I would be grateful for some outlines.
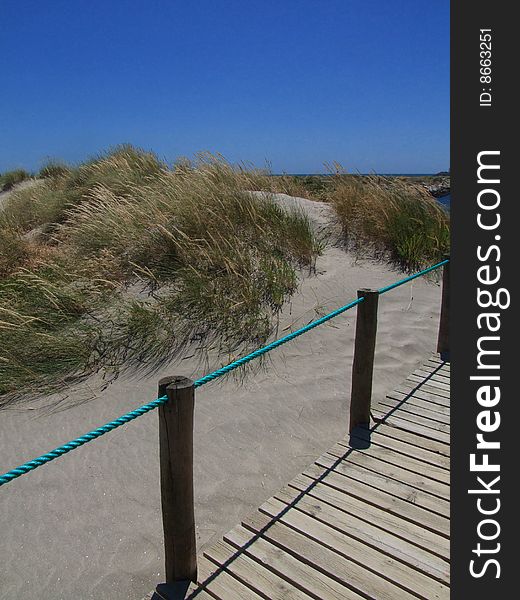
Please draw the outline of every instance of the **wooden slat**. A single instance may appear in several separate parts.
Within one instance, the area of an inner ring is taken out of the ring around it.
[[[422,417],[448,425],[449,425],[450,421],[449,415],[445,415],[428,409],[422,406],[418,406],[412,402],[396,400],[386,397],[388,398],[381,399],[376,406],[382,411],[398,410],[404,412],[414,415],[415,414]]]
[[[303,562],[289,553],[281,551],[278,547],[266,540],[252,533],[240,525],[224,535],[225,541],[271,570],[311,596],[320,600],[342,600],[346,598],[359,598],[359,594],[351,590],[317,569],[313,565]]]
[[[409,455],[404,456],[389,449],[376,446],[372,446],[365,450],[354,449],[337,442],[327,453],[348,461],[352,459],[353,464],[359,464],[374,471],[388,475],[388,469],[392,469],[395,479],[417,486],[442,497],[446,497],[446,489],[450,481],[449,475],[445,470],[432,466],[426,474],[424,464]],[[400,476],[402,470],[408,472]],[[387,463],[381,467],[379,462]],[[431,481],[422,482],[423,478]]]
[[[449,599],[450,466],[450,365],[440,360],[439,355],[434,354],[371,410],[376,423],[370,431],[368,448],[353,448],[348,444],[357,437],[342,439],[238,526],[225,535],[224,539],[205,551],[199,565],[199,587],[206,597],[220,600],[297,599],[336,600],[345,599],[412,600],[416,598],[445,600]],[[195,590],[189,597],[200,597]]]
[[[300,519],[307,519],[306,526],[315,532],[319,541],[296,529],[292,529],[279,522],[272,521],[265,515],[258,513],[243,523],[246,528],[257,534],[261,534],[264,539],[315,568],[349,588],[373,598],[392,600],[398,598],[416,600],[416,596],[409,592],[418,586],[420,577],[426,580],[429,598],[440,597],[445,598],[448,590],[446,586],[434,581],[430,578],[418,573],[409,569],[409,577],[405,586],[398,585],[380,572],[367,568],[366,551],[368,547],[361,544],[364,557],[358,561],[321,543],[325,530],[334,531],[329,527],[300,513]],[[344,538],[345,550],[354,551],[351,546],[352,538]],[[334,542],[341,548],[338,538],[334,538]],[[382,566],[383,560],[379,560],[379,565]]]
[[[449,363],[437,363],[431,360],[429,360],[424,363],[420,367],[431,372],[436,371],[441,372],[449,376],[451,372],[451,368]]]
[[[316,461],[317,465],[327,468],[332,468],[336,472],[356,480],[364,482],[377,489],[382,489],[389,493],[409,502],[423,507],[445,517],[449,516],[449,505],[446,501],[403,483],[395,481],[386,477],[345,461],[341,461],[324,455]]]
[[[430,531],[426,530],[422,527],[385,511],[378,507],[360,500],[355,497],[320,483],[318,483],[306,493],[306,497],[315,498],[355,517],[381,528],[414,544],[445,558],[449,557],[449,540]],[[298,494],[294,490],[300,492],[306,489],[304,482],[302,486],[301,480],[294,480],[288,486],[292,489],[282,488],[283,492],[288,492],[297,498]]]
[[[357,539],[369,546],[426,574],[437,576],[442,576],[449,569],[448,561],[376,527],[345,514],[331,506],[317,500],[304,497],[296,505],[298,510],[335,529]],[[260,512],[266,512],[266,504],[271,507],[271,511],[276,504],[271,505],[271,500],[260,507]],[[285,503],[282,497],[274,499]],[[290,495],[286,499],[290,501]]]
[[[385,410],[381,407],[375,407],[372,412],[375,415],[385,417],[385,416],[411,420],[415,423],[434,430],[438,432],[442,432],[449,435],[450,431],[450,427],[449,424],[443,423],[429,419],[428,417],[424,417],[417,414],[412,416],[408,413],[404,412],[397,408]]]
[[[433,394],[442,396],[446,398],[450,398],[450,392],[449,388],[445,388],[444,384],[439,384],[433,380],[429,380],[425,381],[425,379],[421,377],[417,377],[413,375],[411,375],[406,378],[405,382],[407,382],[410,384],[419,384],[420,389],[425,390]]]
[[[428,381],[434,380],[440,383],[447,385],[449,390],[450,378],[450,373],[443,372],[442,369],[428,369],[428,367],[424,365],[414,371],[413,374],[415,376],[421,377]]]
[[[371,447],[378,446],[391,449],[405,456],[412,456],[416,459],[428,465],[434,465],[449,472],[450,468],[450,463],[449,458],[434,451],[408,443],[402,440],[392,438],[384,435],[377,430],[373,430],[370,435],[370,439]],[[346,447],[349,447],[349,440],[344,439],[340,443]]]
[[[354,451],[341,461],[348,464],[355,464],[365,468],[375,473],[380,474],[387,478],[390,478],[398,482],[403,483],[442,499],[449,500],[449,487],[446,485],[434,480],[423,476],[417,473],[373,457],[371,454],[367,454],[359,451]],[[326,454],[334,458],[341,458],[345,454],[334,447]]]
[[[393,396],[397,393],[402,394],[406,396],[410,396],[431,402],[434,404],[438,404],[449,408],[451,403],[450,398],[431,394],[424,390],[403,382],[400,384],[391,392],[387,395]]]
[[[394,560],[387,555],[329,526],[298,510],[293,510],[286,512],[281,516],[277,516],[285,505],[281,502],[278,510],[274,502],[269,505],[263,505],[269,514],[256,513],[244,521],[244,526],[256,532],[262,532],[263,536],[272,540],[277,544],[279,540],[278,532],[283,525],[317,542],[337,554],[353,561],[379,576],[394,582],[399,586],[410,591],[414,591],[420,596],[425,598],[432,597],[443,597],[447,590],[446,585],[449,581],[449,575],[446,563],[441,563],[441,569],[437,574],[444,584],[399,561]],[[348,576],[348,571],[334,569],[339,577],[345,572]],[[370,579],[374,575],[366,574]]]
[[[301,485],[301,490],[307,490],[318,481],[332,488],[351,495],[367,503],[373,504],[390,513],[435,532],[445,537],[449,537],[450,526],[448,516],[443,516],[396,496],[388,493],[383,489],[375,489],[364,482],[354,480],[339,473],[329,472],[325,468],[314,465],[307,469],[306,473],[292,480],[289,485]]]
[[[415,456],[407,455],[397,452],[389,448],[375,445],[371,445],[369,449],[361,451],[353,449],[341,441],[328,451],[339,456],[350,451],[368,455],[373,458],[395,465],[412,472],[446,485],[450,485],[450,473],[445,469],[431,464],[426,468],[425,464]]]
[[[422,369],[417,369],[409,376],[417,377],[424,380],[425,383],[439,387],[445,390],[450,391],[450,378],[444,376],[438,372],[429,372]]]
[[[431,439],[442,442],[448,446],[450,443],[450,437],[449,432],[441,431],[436,428],[432,428],[419,421],[419,417],[410,421],[401,416],[396,416],[394,413],[389,415],[376,409],[373,412],[374,419],[378,420],[388,426],[394,427],[415,433]]]
[[[426,376],[432,375],[432,374],[436,376],[439,375],[445,378],[449,379],[451,370],[450,370],[449,366],[438,364],[431,363],[425,362],[412,372],[416,375],[417,371],[422,371],[426,372]]]
[[[450,448],[449,443],[446,443],[426,437],[416,432],[402,430],[383,423],[379,423],[372,429],[381,435],[407,443],[411,445],[419,447],[449,458],[450,456]]]
[[[417,374],[416,371],[422,371],[426,373],[425,377],[435,376],[439,375],[445,378],[449,379],[451,373],[451,369],[449,364],[436,363],[432,361],[426,361],[417,367],[411,374]]]
[[[434,352],[434,353],[431,354],[428,359],[429,360],[437,362],[441,364],[450,364],[450,362],[442,359],[439,353]]]
[[[198,557],[198,582],[200,587],[209,591],[218,598],[224,600],[258,600],[262,597],[246,586],[227,572],[223,570],[203,556]],[[193,598],[198,598],[200,594],[196,594]]]
[[[308,600],[310,596],[249,557],[239,552],[232,546],[223,541],[219,541],[204,552],[204,556],[219,566],[225,565],[225,569],[248,586],[252,588],[264,598],[268,600],[299,600],[303,599]]]
[[[413,395],[403,394],[395,391],[390,393],[383,399],[379,402],[386,402],[386,400],[391,400],[394,402],[400,402],[406,405],[416,406],[427,410],[438,415],[441,415],[447,418],[449,423],[450,411],[450,407],[448,402],[446,405],[435,403],[429,400],[425,400]]]

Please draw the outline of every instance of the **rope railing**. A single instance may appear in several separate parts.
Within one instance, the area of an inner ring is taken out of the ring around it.
[[[0,476],[0,486],[4,485],[17,478],[103,435],[168,402],[168,396],[164,395],[101,426],[83,435],[5,473]],[[311,322],[303,327],[256,350],[212,372],[193,382],[195,388],[200,387],[236,369],[286,343],[342,314],[365,300],[363,295],[339,308]],[[450,259],[446,259],[406,278],[377,290],[379,296],[412,280],[425,275],[447,264]]]

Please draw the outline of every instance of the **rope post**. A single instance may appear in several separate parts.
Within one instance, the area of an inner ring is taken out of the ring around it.
[[[192,381],[184,377],[164,377],[159,382],[159,397],[167,395],[169,401],[159,407],[160,476],[161,480],[161,497],[164,537],[166,584],[173,584],[180,581],[196,581],[197,571],[193,481],[193,424],[195,389]]]
[[[449,360],[450,349],[449,338],[449,325],[450,303],[450,261],[443,266],[442,289],[441,308],[438,337],[437,351],[441,356],[442,360]],[[449,259],[449,257],[445,257],[445,259]]]
[[[357,314],[352,379],[349,432],[358,427],[368,428],[370,424],[370,412],[372,389],[373,371],[377,326],[377,316],[379,291],[370,289],[361,289],[357,292],[358,298],[364,297],[363,301],[357,306]]]

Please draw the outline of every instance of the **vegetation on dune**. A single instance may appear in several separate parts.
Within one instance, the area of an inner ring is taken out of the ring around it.
[[[278,192],[330,202],[338,215],[347,247],[358,254],[387,259],[407,270],[415,270],[440,258],[449,250],[449,215],[416,183],[397,178],[345,175],[333,164],[332,175],[315,177],[277,176],[249,167],[233,167],[218,156],[203,153],[193,161],[182,159],[171,168],[153,154],[125,145],[76,166],[51,161],[43,167],[32,185],[11,191],[0,209],[0,395],[2,404],[34,392],[58,390],[100,369],[108,379],[127,367],[153,370],[188,347],[202,353],[211,348],[229,356],[264,342],[270,334],[274,317],[297,286],[297,268],[312,267],[323,246],[305,213],[284,209],[269,192]]]
[[[0,191],[7,191],[13,188],[17,184],[22,182],[30,178],[30,174],[23,169],[16,169],[0,174]]]
[[[53,165],[40,175],[45,178],[32,187],[13,192],[0,215],[0,390],[7,402],[20,393],[57,389],[99,369],[111,375],[128,366],[153,369],[193,342],[202,350],[214,346],[224,353],[235,352],[244,345],[262,343],[269,334],[273,317],[297,285],[297,267],[312,265],[321,247],[305,214],[282,209],[269,195],[260,199],[249,191],[265,188],[265,173],[251,169],[232,167],[219,157],[201,154],[194,162],[183,160],[170,169],[152,154],[125,145],[79,166]]]
[[[387,259],[408,271],[417,270],[440,259],[449,252],[450,242],[450,231],[449,216],[433,197],[420,187],[398,179],[375,176],[366,176],[362,178],[354,176],[336,176],[334,180],[329,198],[340,220],[347,246],[355,252]]]
[[[268,177],[268,190],[330,203],[334,208],[343,229],[343,240],[348,248],[356,254],[390,261],[406,271],[416,270],[441,258],[450,250],[450,219],[445,210],[424,187],[424,181],[433,184],[443,178],[436,176],[421,177],[403,176],[353,175],[344,173],[338,162],[326,166],[331,175],[299,176],[280,175]]]

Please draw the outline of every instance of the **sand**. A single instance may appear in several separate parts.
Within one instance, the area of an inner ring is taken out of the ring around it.
[[[152,412],[85,446],[0,488],[0,595],[1,599],[48,600],[72,599],[139,600],[164,578],[160,505],[157,412]],[[214,382],[197,390],[195,421],[195,505],[199,550],[219,538],[346,433],[355,322],[355,309],[272,352],[265,368],[251,373],[242,387],[231,378]],[[8,409],[0,412],[0,472],[6,471],[156,397],[157,380],[163,375],[178,374],[196,378],[204,374],[193,359],[187,359],[150,377],[128,375],[119,379],[89,402],[52,414],[32,403],[33,410]],[[381,296],[374,385],[374,401],[409,374],[435,348],[440,300],[440,285],[420,279]],[[355,298],[358,287],[381,287],[402,277],[386,265],[358,260],[331,244],[317,262],[317,274],[302,273],[301,289],[286,306],[280,320],[280,336],[289,326],[298,326]],[[331,217],[328,205],[278,195],[280,201],[301,205],[319,226],[326,226]]]

